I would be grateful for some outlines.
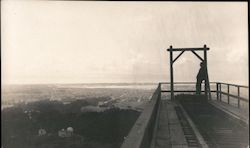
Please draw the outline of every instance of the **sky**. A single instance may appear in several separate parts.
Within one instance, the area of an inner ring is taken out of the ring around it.
[[[112,83],[127,82],[131,83],[170,81],[169,70],[169,54],[166,50],[171,44],[174,48],[185,47],[203,47],[205,43],[210,49],[208,53],[208,70],[210,82],[217,81],[248,85],[248,31],[247,2],[140,2],[62,1],[1,1],[1,19],[2,45],[1,50],[2,84],[75,83]],[[174,81],[196,81],[200,60],[191,53],[185,52],[174,64]]]

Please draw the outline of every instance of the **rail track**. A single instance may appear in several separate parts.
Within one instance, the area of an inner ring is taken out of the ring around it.
[[[190,117],[199,131],[209,147],[212,148],[247,148],[249,144],[249,126],[230,116],[210,104],[204,99],[192,97],[188,98],[188,95],[185,95],[185,97],[179,97],[178,100]],[[183,123],[184,134],[186,126],[188,130],[187,133],[191,135],[194,146],[198,146],[196,141],[192,133],[188,127],[185,122],[183,117],[179,120]],[[179,113],[179,116],[181,116],[181,113]],[[177,115],[178,115],[178,109],[177,110]],[[188,140],[187,141],[189,144]]]

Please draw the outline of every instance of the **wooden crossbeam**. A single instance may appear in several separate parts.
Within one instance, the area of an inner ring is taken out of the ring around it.
[[[205,47],[206,48],[203,47],[201,48],[170,48],[166,50],[169,51],[192,51],[192,50],[196,51],[200,51],[209,50],[209,48]]]
[[[172,45],[166,50],[169,51],[170,55],[170,78],[171,84],[170,82],[171,86],[170,84],[171,92],[171,99],[174,99],[174,80],[173,76],[174,78],[173,71],[173,63],[186,51],[190,51],[203,62],[205,62],[205,66],[207,67],[207,50],[209,50],[209,49],[206,45],[206,43],[203,47],[199,48],[173,48]],[[207,93],[209,93],[209,98],[211,98],[210,85],[208,77],[208,73],[207,76],[207,78],[205,82],[205,94],[207,98]],[[183,51],[176,57],[173,61],[173,51]],[[194,51],[203,51],[204,53],[204,58],[202,58]]]

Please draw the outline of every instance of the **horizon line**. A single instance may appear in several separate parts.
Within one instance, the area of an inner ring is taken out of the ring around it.
[[[112,84],[110,85],[115,84],[140,84],[138,85],[147,84],[145,85],[151,84],[168,83],[170,83],[170,81],[159,81],[157,82],[83,82],[69,83],[65,82],[67,83],[54,82],[56,83],[4,83],[6,84],[1,83],[2,86],[15,85],[85,85],[106,84]],[[236,83],[220,81],[213,81],[209,83],[228,83],[238,85],[242,85],[249,86],[249,81],[246,85],[246,82],[245,84],[241,83]],[[173,83],[196,83],[196,81],[176,81]]]

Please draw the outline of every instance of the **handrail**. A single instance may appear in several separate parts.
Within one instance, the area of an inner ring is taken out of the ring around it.
[[[160,83],[159,83],[157,88],[152,96],[150,101],[148,103],[139,117],[136,121],[134,125],[131,129],[128,135],[121,146],[121,148],[149,148],[151,144],[153,136],[154,129],[158,119],[157,114],[159,107],[161,99],[161,92],[172,92],[169,90],[161,90],[161,85],[164,84],[170,84],[170,82],[162,82]],[[228,96],[228,104],[230,104],[229,100],[229,96],[230,97],[238,99],[238,106],[240,109],[240,101],[244,101],[248,103],[249,103],[249,100],[245,98],[240,96],[240,89],[241,87],[246,88],[250,88],[247,86],[239,85],[226,83],[216,82],[209,82],[212,84],[216,84],[216,89],[210,91],[217,94],[217,99],[218,101],[222,101],[221,96],[222,94]],[[236,95],[230,94],[230,86],[234,86],[238,88],[238,94]],[[221,91],[221,85],[227,85],[228,91],[226,92]],[[195,84],[195,82],[175,82],[175,84]],[[175,92],[196,92],[193,90],[175,90]]]
[[[239,99],[246,102],[249,102],[249,100],[245,98],[236,96],[236,95],[229,94],[225,92],[221,91],[220,93],[221,93],[225,95],[229,95],[231,97]]]
[[[196,84],[196,82],[174,82],[174,84]],[[159,84],[171,84],[171,82],[162,82]],[[210,84],[215,84],[219,82],[217,82],[210,82]]]
[[[161,84],[159,83],[157,88],[153,95],[152,96],[150,102],[148,102],[147,106],[146,106],[141,114],[130,131],[128,135],[121,146],[121,148],[149,148],[150,146],[156,121],[156,115],[160,104],[161,94]]]
[[[248,86],[233,84],[221,82],[210,82],[210,84],[216,84],[216,90],[210,90],[210,92],[216,92],[217,96],[217,100],[220,101],[222,101],[221,96],[222,94],[227,96],[227,103],[230,104],[230,97],[234,99],[237,99],[238,101],[238,108],[240,108],[240,101],[243,101],[249,103],[249,99],[247,98],[243,98],[245,97],[240,96],[240,88],[249,88]],[[231,93],[230,92],[230,86],[238,87],[237,88],[238,90],[237,95],[235,95]],[[174,84],[180,84],[184,85],[189,84],[196,84],[196,82],[174,82]],[[175,90],[173,91],[178,93],[183,92],[191,93],[189,92],[195,92],[195,90]],[[222,84],[227,86],[227,92],[223,92],[221,89]],[[162,82],[159,84],[170,84],[170,82]],[[169,90],[163,90],[160,92],[172,92]],[[204,92],[203,90],[202,92]]]
[[[242,85],[233,84],[220,82],[216,82],[221,84],[228,85],[237,87],[250,88],[248,86]]]
[[[174,90],[175,93],[179,93],[183,92],[184,93],[185,92],[190,93],[194,93],[197,91],[195,90]],[[171,90],[161,90],[161,92],[171,92]],[[216,90],[212,90],[209,92],[218,92]],[[202,91],[200,92],[204,92],[206,91]]]
[[[249,103],[249,99],[245,98],[240,96],[240,88],[249,88],[248,86],[240,85],[225,83],[219,82],[216,84],[217,94],[217,100],[223,102],[222,99],[221,94],[222,96],[222,94],[227,96],[227,103],[230,104],[230,97],[231,97],[238,100],[237,103],[238,108],[240,108],[240,101],[245,101],[243,102]],[[230,93],[230,86],[238,87],[237,88],[237,95],[234,95]],[[226,85],[227,87],[227,92],[223,92],[221,89],[222,84],[223,85]]]

